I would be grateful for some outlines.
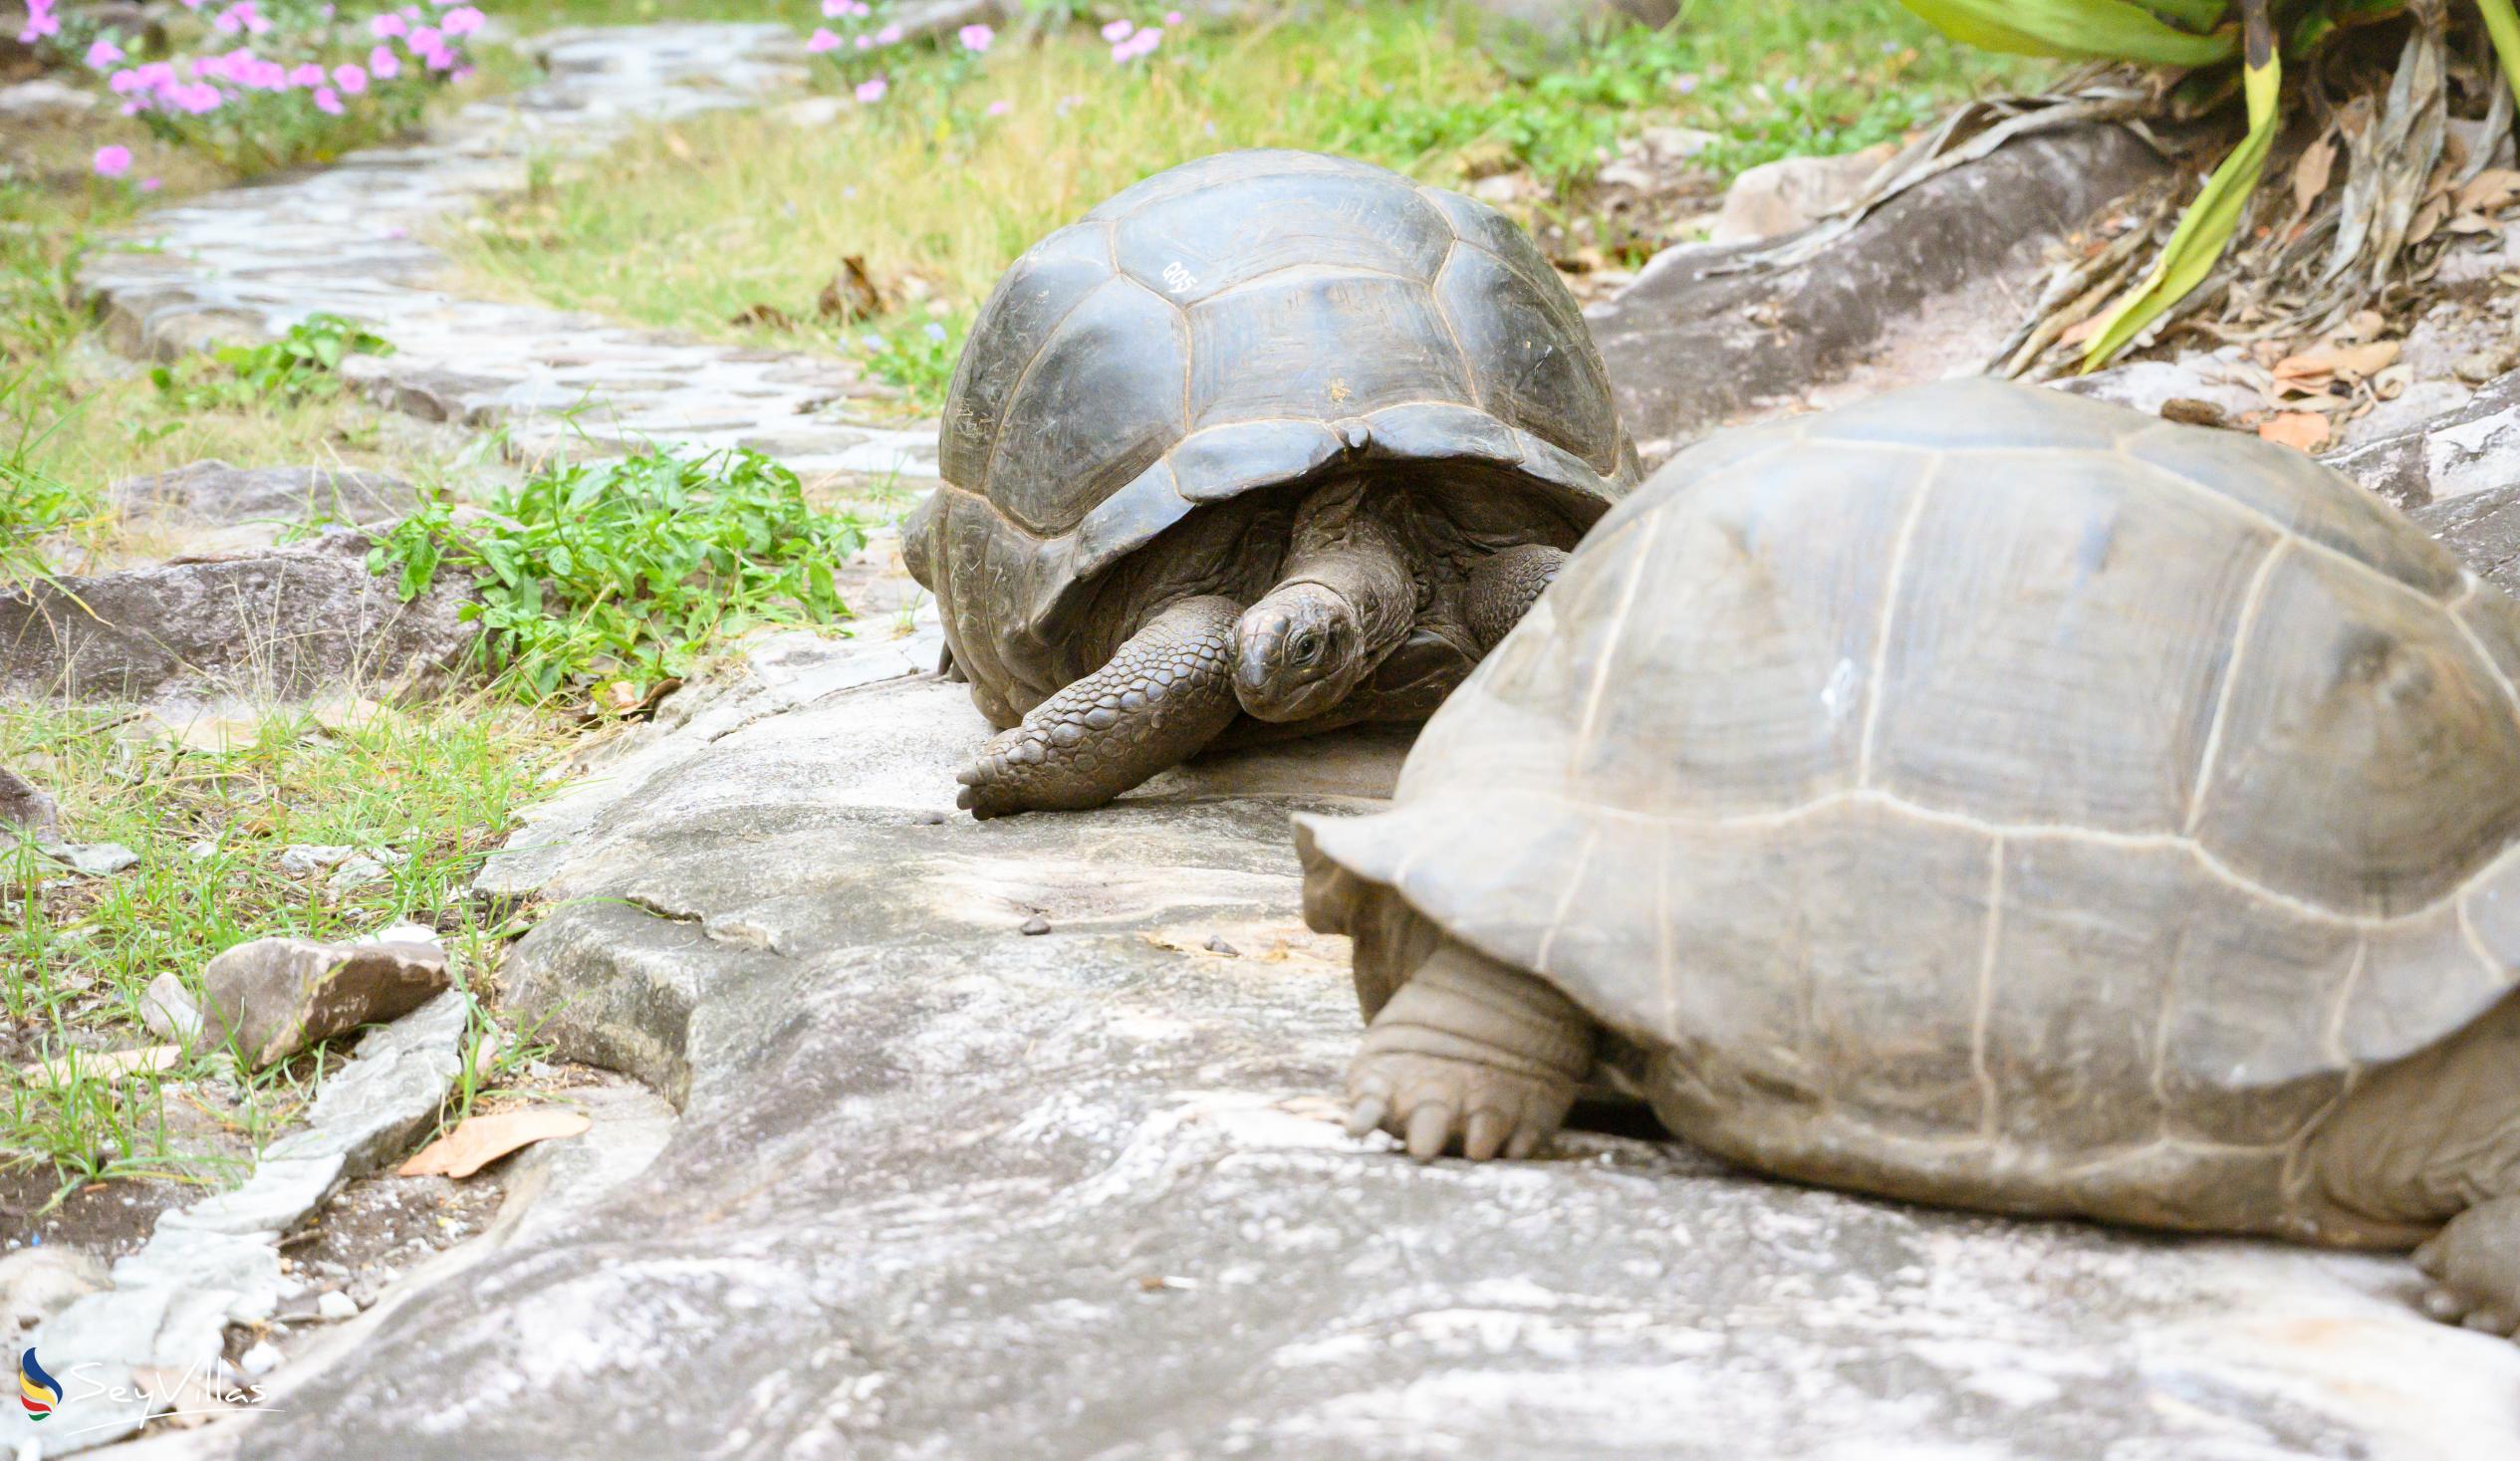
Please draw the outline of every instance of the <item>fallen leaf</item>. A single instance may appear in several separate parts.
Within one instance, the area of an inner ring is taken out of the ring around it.
[[[821,318],[845,324],[885,314],[888,308],[883,292],[875,281],[863,256],[851,255],[843,258],[840,269],[818,297],[817,308]]]
[[[2432,236],[2449,214],[2451,204],[2447,194],[2437,194],[2426,199],[2418,208],[2407,230],[2405,245],[2410,246],[2423,242]]]
[[[2520,200],[2520,169],[2498,167],[2486,169],[2457,190],[2454,196],[2458,210],[2463,213],[2494,213]]]
[[[443,1175],[453,1178],[468,1177],[490,1162],[538,1141],[578,1135],[591,1128],[592,1120],[582,1112],[556,1107],[540,1107],[467,1118],[446,1134],[422,1148],[397,1169],[398,1176]]]
[[[169,1045],[109,1052],[78,1052],[20,1066],[19,1075],[30,1084],[57,1087],[93,1080],[111,1080],[134,1073],[169,1070],[181,1061],[181,1050],[178,1046]]]
[[[2280,360],[2273,365],[2273,372],[2280,381],[2305,382],[2336,376],[2352,379],[2366,378],[2395,362],[2402,348],[2396,341],[2375,341],[2360,345],[2346,345],[2329,342]]]
[[[2326,417],[2314,412],[2284,412],[2270,416],[2258,425],[2257,434],[2264,440],[2296,448],[2307,454],[2314,454],[2328,442],[2332,428]]]
[[[2069,349],[2081,347],[2100,332],[2108,320],[2109,311],[2104,309],[2064,331],[2058,338],[2058,345]]]
[[[797,321],[793,316],[776,306],[755,301],[729,317],[728,323],[740,327],[760,327],[786,332],[797,330]]]
[[[678,132],[668,131],[663,134],[663,141],[667,150],[679,160],[690,161],[695,157],[695,150]]]
[[[2305,213],[2330,184],[2338,148],[2329,136],[2322,136],[2306,147],[2295,165],[2292,179],[2296,218]]]

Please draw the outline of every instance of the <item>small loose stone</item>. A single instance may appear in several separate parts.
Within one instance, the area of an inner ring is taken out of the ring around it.
[[[1019,926],[1019,933],[1028,936],[1038,936],[1051,932],[1051,923],[1044,917],[1037,914],[1027,918]]]

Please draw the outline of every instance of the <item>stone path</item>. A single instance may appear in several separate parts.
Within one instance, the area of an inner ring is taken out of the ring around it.
[[[574,455],[617,451],[645,439],[706,449],[742,445],[765,451],[808,477],[831,472],[932,476],[935,426],[884,427],[852,420],[841,405],[857,377],[830,358],[697,343],[538,306],[466,299],[447,289],[448,259],[427,239],[489,196],[525,189],[529,157],[602,149],[639,123],[759,102],[799,83],[795,32],[779,26],[690,24],[559,33],[539,43],[551,78],[527,92],[470,105],[417,145],[357,152],[330,169],[227,190],[150,214],[127,248],[101,252],[82,269],[79,287],[103,308],[116,343],[127,352],[168,358],[212,339],[275,335],[312,313],[333,312],[366,322],[398,348],[389,358],[354,358],[348,369],[385,404],[419,416],[485,427],[506,421],[523,456]],[[573,425],[559,414],[583,407]]]

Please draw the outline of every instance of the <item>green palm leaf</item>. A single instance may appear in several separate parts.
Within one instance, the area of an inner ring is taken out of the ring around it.
[[[2127,0],[1900,0],[1905,7],[1955,40],[1985,49],[2036,56],[2124,61],[2190,68],[2230,59],[2237,51],[2238,40],[2228,29],[2201,34],[2165,23],[2160,14],[2208,25],[2227,8],[2218,0],[2157,0],[2149,9]]]
[[[2244,86],[2250,124],[2246,137],[2219,165],[2189,207],[2148,277],[2110,312],[2086,351],[2082,368],[2088,370],[2104,363],[2206,278],[2225,250],[2261,177],[2279,125],[2280,61],[2275,48],[2267,0],[2242,0],[2246,31]]]

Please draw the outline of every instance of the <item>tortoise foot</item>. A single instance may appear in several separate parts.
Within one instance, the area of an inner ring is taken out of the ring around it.
[[[2414,1253],[2414,1262],[2430,1282],[2421,1305],[2433,1319],[2508,1338],[2520,1333],[2520,1198],[2505,1197],[2484,1202],[2459,1215]]]
[[[1576,1094],[1574,1083],[1525,1075],[1466,1060],[1404,1053],[1362,1051],[1348,1076],[1349,1131],[1359,1135],[1380,1127],[1400,1138],[1411,1158],[1425,1163],[1451,1149],[1472,1160],[1527,1158],[1542,1147],[1561,1125]]]
[[[1208,597],[1182,601],[1155,616],[1102,666],[1035,707],[1022,723],[993,738],[958,775],[957,805],[981,820],[1039,810],[1081,810],[1098,807],[1205,747],[1238,712],[1231,685],[1230,656],[1239,605],[1228,599]]]
[[[1379,1126],[1401,1139],[1409,1155],[1422,1163],[1452,1149],[1473,1160],[1526,1157],[1539,1149],[1560,1127],[1591,1066],[1596,1032],[1590,1018],[1549,984],[1447,939],[1386,1003],[1365,1036],[1348,1076],[1349,1130],[1360,1135]]]

